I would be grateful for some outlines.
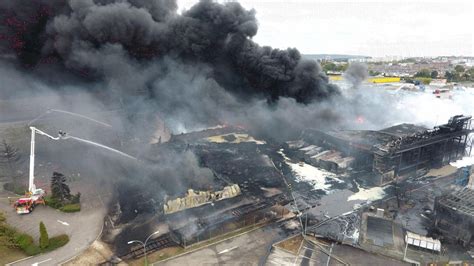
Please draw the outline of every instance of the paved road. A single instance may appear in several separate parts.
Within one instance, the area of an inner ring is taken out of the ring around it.
[[[154,265],[197,265],[196,262],[200,265],[233,265],[237,264],[242,265],[251,265],[264,264],[266,261],[261,259],[267,257],[272,244],[287,237],[287,233],[276,224],[271,224],[261,228],[234,238],[212,245],[164,262],[153,264]]]
[[[69,243],[59,249],[43,255],[39,255],[29,259],[13,264],[14,265],[31,265],[36,263],[40,265],[56,265],[69,259],[79,254],[89,246],[97,237],[101,231],[106,210],[104,203],[105,199],[98,196],[98,189],[104,189],[102,185],[94,185],[93,182],[84,182],[84,184],[79,184],[80,188],[74,190],[82,192],[81,199],[82,210],[78,213],[63,213],[48,207],[38,206],[32,214],[26,215],[17,215],[10,204],[8,198],[14,194],[3,191],[3,184],[0,184],[0,211],[6,212],[7,222],[21,231],[29,234],[37,240],[39,237],[39,222],[43,221],[48,231],[49,237],[60,234],[67,234],[70,239]],[[21,98],[7,101],[0,99],[0,112],[2,116],[0,119],[0,126],[5,127],[24,125],[32,119],[45,112],[47,108],[69,109],[70,105],[63,102],[78,103],[82,104],[83,94],[63,95],[60,99],[54,94],[29,98]],[[97,110],[93,115],[106,115],[114,112],[117,110]],[[107,194],[102,191],[101,194]],[[38,168],[36,172],[38,175]]]
[[[35,263],[46,265],[56,265],[77,255],[88,247],[99,235],[102,228],[103,220],[106,210],[102,201],[103,199],[98,197],[98,194],[82,195],[82,210],[77,213],[63,213],[51,208],[44,206],[38,206],[32,214],[24,215],[17,215],[8,201],[7,197],[13,195],[4,191],[0,191],[0,210],[5,212],[7,217],[7,222],[23,232],[30,234],[37,240],[39,237],[39,222],[43,221],[48,231],[49,237],[60,234],[67,234],[70,238],[70,242],[66,245],[54,251],[41,255],[13,264],[14,265],[31,265]]]

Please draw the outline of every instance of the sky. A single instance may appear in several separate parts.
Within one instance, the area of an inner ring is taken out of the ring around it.
[[[259,31],[253,40],[262,45],[268,45],[277,48],[297,47],[303,54],[343,54],[364,55],[377,57],[390,56],[428,56],[455,55],[474,56],[474,1],[467,1],[384,0],[376,2],[367,2],[352,0],[342,2],[338,1],[318,0],[241,0],[240,3],[247,9],[256,9],[259,26]],[[188,9],[199,0],[178,0],[179,10]]]

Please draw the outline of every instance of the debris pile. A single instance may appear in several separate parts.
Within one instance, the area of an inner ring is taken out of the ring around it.
[[[223,190],[214,192],[208,191],[194,191],[193,189],[189,189],[186,196],[182,198],[177,198],[173,200],[169,200],[164,204],[163,209],[165,214],[168,214],[180,211],[185,209],[192,208],[200,206],[204,204],[229,198],[235,197],[241,194],[240,187],[236,184],[232,184],[234,185],[224,187]]]

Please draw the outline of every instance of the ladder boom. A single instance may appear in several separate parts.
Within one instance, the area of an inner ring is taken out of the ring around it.
[[[34,183],[34,177],[35,157],[35,134],[38,133],[47,137],[54,140],[58,140],[61,138],[59,137],[54,137],[34,127],[30,127],[31,133],[30,155],[29,174],[29,184],[28,186],[29,192],[34,193],[36,189],[36,187]]]

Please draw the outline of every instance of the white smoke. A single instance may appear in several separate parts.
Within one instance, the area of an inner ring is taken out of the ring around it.
[[[411,123],[425,126],[429,128],[442,124],[446,124],[450,117],[460,114],[474,116],[474,88],[466,88],[462,90],[453,90],[448,93],[451,96],[442,99],[436,98],[433,92],[434,88],[427,87],[425,91],[407,91],[399,89],[389,89],[394,85],[382,85],[362,84],[355,93],[349,89],[350,84],[340,84],[346,99],[341,104],[337,106],[341,113],[345,114],[345,119],[349,128],[364,129],[379,129],[401,123]]]

